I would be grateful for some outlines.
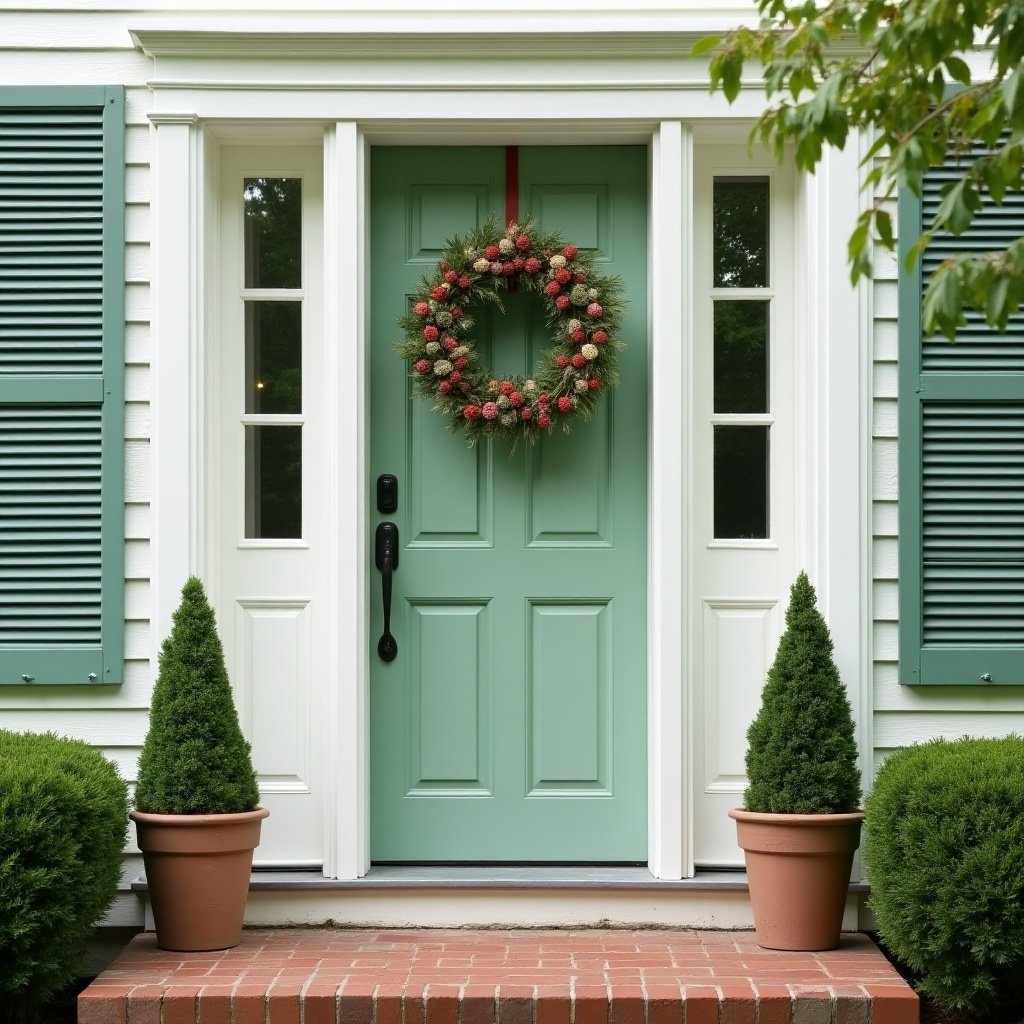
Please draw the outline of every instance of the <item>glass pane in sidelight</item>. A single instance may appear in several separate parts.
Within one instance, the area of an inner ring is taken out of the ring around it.
[[[245,425],[245,537],[253,539],[289,539],[302,537],[302,426]]]
[[[769,537],[769,426],[734,426],[714,426],[714,538],[719,539],[759,539]]]
[[[714,412],[719,413],[765,413],[769,411],[769,330],[768,303],[760,301],[729,301],[714,302]]]
[[[249,414],[297,414],[302,412],[302,341],[301,302],[250,301],[245,303],[245,412]]]
[[[276,289],[301,287],[301,178],[245,178],[243,191],[245,236],[244,255],[244,284],[246,288]]]
[[[766,287],[769,282],[769,178],[750,176],[746,177],[717,177],[713,182],[713,281],[716,288],[747,288]]]

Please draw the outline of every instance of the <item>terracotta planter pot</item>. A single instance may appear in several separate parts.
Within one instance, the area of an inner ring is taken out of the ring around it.
[[[863,813],[810,815],[758,813],[737,808],[728,812],[737,822],[738,844],[744,851],[758,945],[773,949],[810,951],[832,949],[839,945],[843,913],[847,899],[853,855],[858,846]]]
[[[151,814],[132,810],[130,817],[135,821],[139,846],[142,851],[159,948],[177,951],[199,951],[231,948],[240,942],[254,849],[259,842],[262,819],[270,814],[264,807],[252,811],[232,814],[188,815]]]

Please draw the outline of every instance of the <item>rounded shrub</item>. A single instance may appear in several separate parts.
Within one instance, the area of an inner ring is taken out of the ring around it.
[[[1024,739],[1012,736],[1000,739],[937,740],[898,751],[885,760],[866,804],[865,856],[872,893],[870,903],[878,921],[880,936],[892,952],[920,975],[919,989],[950,1007],[982,1014],[1024,1001]]]
[[[853,812],[858,808],[861,792],[855,731],[850,705],[832,655],[833,646],[827,625],[817,608],[815,590],[803,571],[792,586],[785,628],[762,692],[760,710],[748,729],[746,809],[754,812],[812,814]]]
[[[163,643],[151,705],[149,727],[140,758],[134,804],[140,812],[171,814],[200,814],[242,812],[256,809],[259,797],[257,780],[251,759],[250,746],[241,732],[214,615],[200,580],[194,576],[185,583],[170,633]]]
[[[10,1017],[47,998],[75,978],[82,952],[93,928],[114,899],[120,875],[127,824],[128,792],[114,765],[85,743],[47,734],[17,733],[0,730],[0,1006]]]

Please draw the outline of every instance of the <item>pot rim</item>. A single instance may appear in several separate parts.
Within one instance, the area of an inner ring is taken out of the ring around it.
[[[759,823],[764,824],[801,826],[830,825],[863,821],[865,814],[863,810],[851,812],[808,814],[762,812],[752,811],[737,807],[729,810],[728,815],[735,820],[754,824]]]
[[[133,821],[149,824],[192,826],[209,822],[214,824],[227,825],[237,822],[239,823],[262,819],[268,817],[270,813],[268,808],[260,806],[252,810],[243,812],[184,814],[173,814],[141,811],[133,808],[129,812],[129,816]]]

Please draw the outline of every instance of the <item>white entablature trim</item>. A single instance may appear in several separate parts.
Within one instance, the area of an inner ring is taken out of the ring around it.
[[[482,58],[503,60],[536,59],[626,58],[640,56],[687,57],[692,46],[702,36],[757,22],[750,9],[632,9],[574,10],[558,5],[543,10],[489,11],[482,9],[450,11],[373,10],[343,12],[327,18],[318,12],[297,12],[287,18],[260,15],[246,10],[244,18],[232,16],[145,19],[128,26],[134,42],[146,55],[158,58],[233,57],[377,59],[428,58],[439,60]]]

